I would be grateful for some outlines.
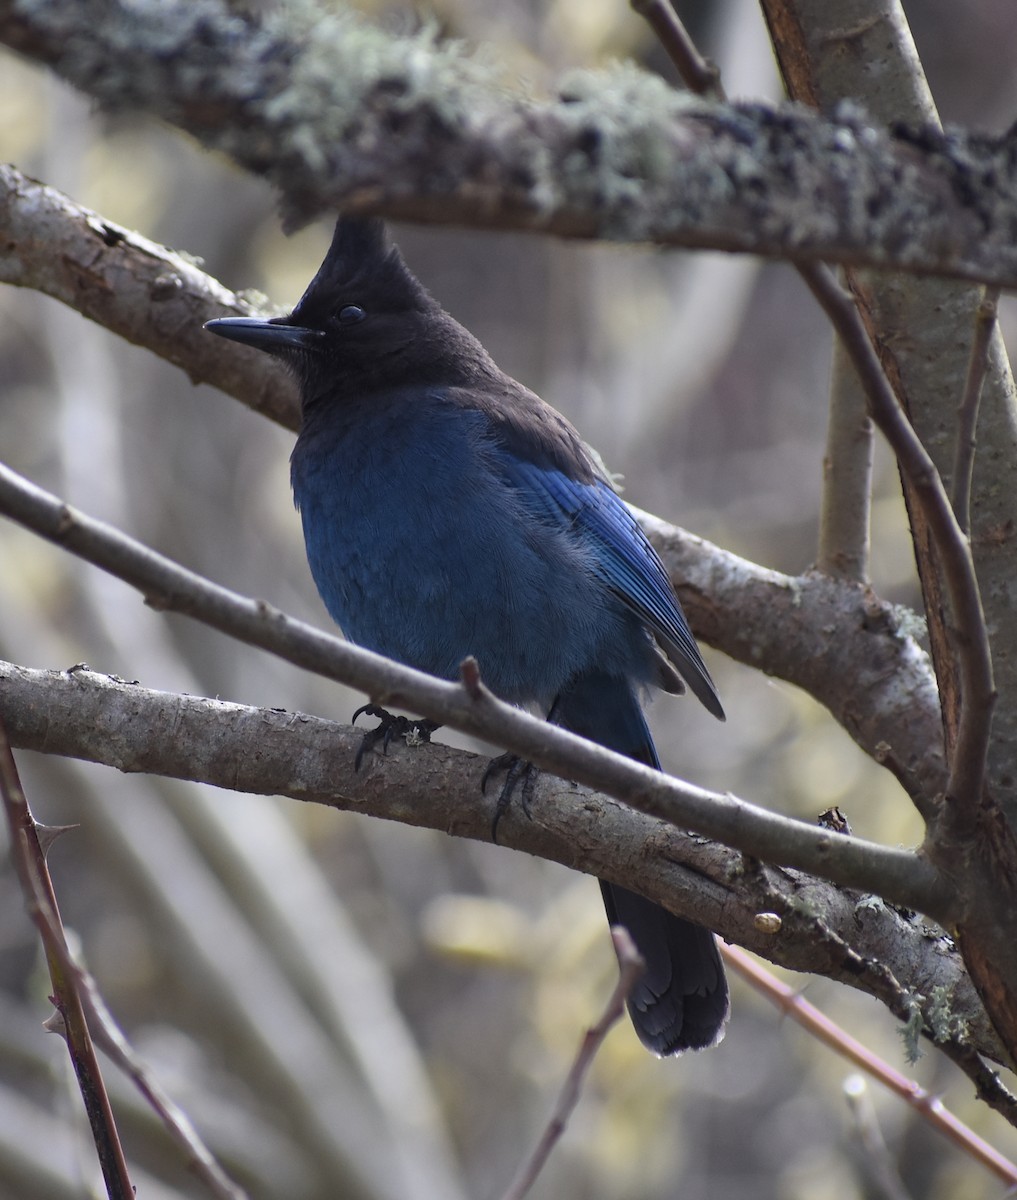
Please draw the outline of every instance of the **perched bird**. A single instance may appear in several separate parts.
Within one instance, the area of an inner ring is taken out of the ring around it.
[[[302,393],[302,427],[291,457],[291,478],[312,574],[327,610],[351,641],[436,676],[455,680],[462,660],[474,655],[487,686],[509,703],[539,705],[552,722],[658,769],[660,765],[639,701],[650,684],[677,693],[688,687],[721,720],[724,712],[663,566],[594,455],[565,418],[497,367],[480,343],[438,304],[409,270],[379,220],[340,217],[325,261],[290,316],[270,320],[226,319],[209,322],[210,331],[278,356],[293,369]],[[728,1011],[727,985],[713,935],[628,890],[601,883],[610,921],[626,926],[648,965],[628,1004],[632,1021],[643,1044],[661,1056],[710,1045],[721,1038]]]

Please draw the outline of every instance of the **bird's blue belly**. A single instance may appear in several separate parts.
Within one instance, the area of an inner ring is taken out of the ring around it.
[[[292,458],[292,483],[302,518],[310,570],[329,613],[352,641],[432,674],[452,680],[466,656],[476,656],[486,685],[508,701],[549,704],[569,680],[591,668],[645,680],[651,673],[648,637],[637,620],[593,572],[590,555],[564,518],[556,522],[534,512],[522,491],[508,484],[497,472],[497,447],[486,444],[479,423],[465,412],[381,410],[337,428],[334,422],[306,428]]]

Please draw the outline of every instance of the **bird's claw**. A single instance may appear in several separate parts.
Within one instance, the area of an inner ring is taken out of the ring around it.
[[[378,718],[380,722],[378,726],[364,734],[355,758],[355,770],[359,771],[365,754],[381,743],[383,754],[387,754],[389,745],[393,739],[402,738],[408,745],[415,746],[428,742],[432,733],[439,727],[437,722],[394,715],[378,705],[368,703],[357,709],[351,718],[354,724],[362,714]]]
[[[509,807],[516,788],[522,781],[521,800],[522,809],[527,819],[532,819],[532,802],[536,785],[541,773],[540,768],[509,752],[496,757],[490,761],[482,778],[481,785],[482,792],[486,792],[488,782],[495,773],[505,770],[506,777],[497,801],[491,827],[492,842],[497,842],[497,831],[500,820]]]

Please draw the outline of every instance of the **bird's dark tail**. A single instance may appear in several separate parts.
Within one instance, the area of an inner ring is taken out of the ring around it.
[[[728,1012],[728,988],[713,933],[675,915],[634,892],[602,881],[601,888],[610,923],[626,927],[646,962],[646,971],[629,998],[628,1009],[636,1032],[645,1046],[661,1056],[708,1047],[721,1039]],[[660,770],[661,766],[636,694],[626,680],[591,672],[577,679],[556,701],[548,718],[573,732]]]

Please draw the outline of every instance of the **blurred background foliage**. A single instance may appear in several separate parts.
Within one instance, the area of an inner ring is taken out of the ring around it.
[[[231,1171],[257,1198],[394,1197],[428,1200],[497,1196],[539,1131],[580,1036],[612,987],[615,969],[594,881],[507,851],[286,801],[231,794],[20,754],[24,780],[39,819],[78,825],[50,855],[64,914],[115,1015]],[[506,368],[564,411],[625,481],[626,498],[758,562],[796,574],[814,557],[831,334],[791,270],[743,258],[556,242],[536,237],[403,227],[395,233],[412,267]],[[0,450],[5,461],[40,484],[221,583],[329,627],[308,575],[287,481],[290,435],[40,295],[0,291]],[[534,1195],[574,1199],[850,1200],[872,1195],[842,1090],[847,1068],[735,983],[733,1020],[721,1048],[676,1062],[650,1059],[625,1023],[611,1034],[580,1107]],[[284,239],[268,189],[143,116],[106,117],[44,72],[0,52],[0,155],[113,220],[194,255],[230,287],[260,289],[281,307],[296,301],[328,243],[327,220]],[[8,524],[0,524],[0,655],[28,665],[58,669],[79,661],[154,686],[347,719],[361,698],[186,621],[149,612],[134,592]],[[730,718],[720,727],[693,702],[659,700],[651,715],[668,770],[807,819],[839,803],[857,833],[893,844],[917,841],[919,822],[893,780],[867,760],[819,707],[795,689],[708,654]],[[93,1152],[61,1045],[40,1028],[49,1011],[39,950],[6,856],[0,859],[0,1194],[34,1200],[81,1196],[94,1182]],[[425,18],[477,45],[537,90],[565,68],[631,56],[673,78],[645,26],[621,0],[435,0],[428,9],[361,3],[366,16],[402,30]],[[943,119],[998,133],[1014,121],[1017,93],[1009,0],[938,0],[906,6]],[[681,7],[701,46],[721,65],[730,95],[777,100],[780,89],[759,12],[749,3],[684,3]],[[912,1195],[934,1198],[997,1196],[998,1186],[884,1094],[873,1094],[878,1120]],[[141,1101],[109,1072],[140,1196],[203,1196]],[[873,520],[873,581],[883,596],[913,606],[919,599],[895,471],[881,452]],[[800,980],[809,996],[880,1053],[901,1064],[899,1031],[878,1004],[823,980]],[[931,1054],[915,1065],[915,1076],[1011,1155],[1014,1134],[974,1101],[969,1084]]]

